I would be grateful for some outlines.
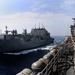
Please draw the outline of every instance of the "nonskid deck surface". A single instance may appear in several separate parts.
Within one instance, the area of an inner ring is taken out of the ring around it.
[[[68,70],[66,75],[75,75],[75,65],[73,66]],[[75,63],[75,59],[74,57],[74,61]]]
[[[74,44],[74,66],[70,66],[72,67],[68,70],[66,75],[75,75],[75,42]]]
[[[75,63],[74,66],[73,66],[68,70],[66,75],[75,75]],[[75,62],[75,57],[74,59],[74,64]]]

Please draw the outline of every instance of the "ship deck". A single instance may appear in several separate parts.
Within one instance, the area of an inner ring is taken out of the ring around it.
[[[74,44],[74,66],[71,66],[69,70],[68,70],[66,75],[75,75],[75,42]]]
[[[75,75],[75,65],[74,63],[74,66],[73,66],[68,70],[66,75]],[[75,58],[74,57],[74,61],[75,63]]]

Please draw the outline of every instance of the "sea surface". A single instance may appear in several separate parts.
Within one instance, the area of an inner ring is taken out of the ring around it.
[[[27,49],[27,51],[23,51],[16,53],[8,53],[0,54],[0,75],[15,75],[21,71],[26,68],[30,68],[31,70],[31,64],[36,61],[40,58],[41,58],[50,51],[48,50],[51,49],[54,45],[59,44],[65,39],[65,36],[53,36],[55,40],[54,43],[47,46],[38,48],[36,49],[32,49],[28,51]]]

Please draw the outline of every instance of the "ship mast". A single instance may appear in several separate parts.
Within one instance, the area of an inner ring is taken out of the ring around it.
[[[40,28],[40,21],[39,23],[39,30]]]
[[[36,28],[36,23],[35,25],[35,30]]]
[[[7,35],[8,33],[7,27],[8,28],[9,27],[5,26],[6,30],[7,31],[5,31]]]
[[[42,28],[45,28],[43,24],[42,22]]]
[[[75,27],[75,18],[71,18],[74,20],[73,23],[74,21],[74,25]]]

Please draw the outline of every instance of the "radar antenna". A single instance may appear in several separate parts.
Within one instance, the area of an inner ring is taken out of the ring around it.
[[[73,23],[74,21],[74,25],[75,27],[75,18],[71,18],[74,20]]]

